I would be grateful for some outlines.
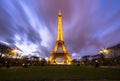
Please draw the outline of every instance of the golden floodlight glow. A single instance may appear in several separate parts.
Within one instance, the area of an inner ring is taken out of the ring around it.
[[[62,31],[62,14],[60,10],[59,9],[58,18],[58,28],[57,39],[56,44],[53,51],[51,56],[50,56],[48,61],[52,64],[71,64],[72,60],[72,59],[67,51],[67,50],[64,43]],[[62,61],[57,61],[56,58],[63,58]],[[58,49],[62,48],[61,49],[61,50]],[[61,51],[61,52],[60,53],[60,51]]]
[[[100,53],[107,54],[109,54],[110,50],[104,48],[104,49],[101,50]]]
[[[103,50],[105,54],[109,54],[109,50],[107,49],[105,49]]]
[[[18,52],[18,50],[16,49],[14,49],[11,51],[13,55],[16,55]]]

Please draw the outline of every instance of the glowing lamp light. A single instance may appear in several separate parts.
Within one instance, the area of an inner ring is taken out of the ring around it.
[[[72,64],[70,63],[72,62],[68,62],[68,65]]]
[[[109,54],[110,50],[106,49],[102,49],[100,52],[100,53],[105,54]]]
[[[98,62],[98,60],[95,60],[95,62]]]
[[[17,49],[13,49],[12,52],[13,55],[15,55],[19,52],[18,51]]]
[[[18,51],[19,50],[15,49],[11,52],[17,53]]]
[[[43,59],[40,57],[39,60],[40,61]]]

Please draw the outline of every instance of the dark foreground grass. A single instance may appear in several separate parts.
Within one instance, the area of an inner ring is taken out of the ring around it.
[[[72,80],[70,81],[79,80],[99,80],[101,81],[104,80],[102,81],[109,80],[107,81],[112,80],[120,80],[120,69],[118,68],[99,68],[84,66],[85,67],[81,66],[82,67],[74,66],[37,66],[38,67],[21,68],[23,67],[19,68],[14,68],[4,69],[0,69],[0,81],[37,81],[44,80],[42,81],[46,80],[44,81],[48,80],[46,81],[53,80]]]

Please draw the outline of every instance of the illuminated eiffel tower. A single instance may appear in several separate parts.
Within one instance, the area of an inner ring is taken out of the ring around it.
[[[49,57],[49,61],[51,64],[55,64],[53,63],[58,64],[70,64],[72,61],[72,59],[66,49],[65,46],[62,33],[62,15],[61,11],[59,11],[58,18],[58,31],[56,44],[53,51],[51,56]]]

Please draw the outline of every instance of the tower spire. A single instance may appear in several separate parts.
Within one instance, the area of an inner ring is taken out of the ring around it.
[[[62,13],[60,9],[59,10],[59,15],[62,15]]]
[[[58,17],[58,31],[57,40],[63,41],[62,28],[62,15],[61,10],[59,10]]]

